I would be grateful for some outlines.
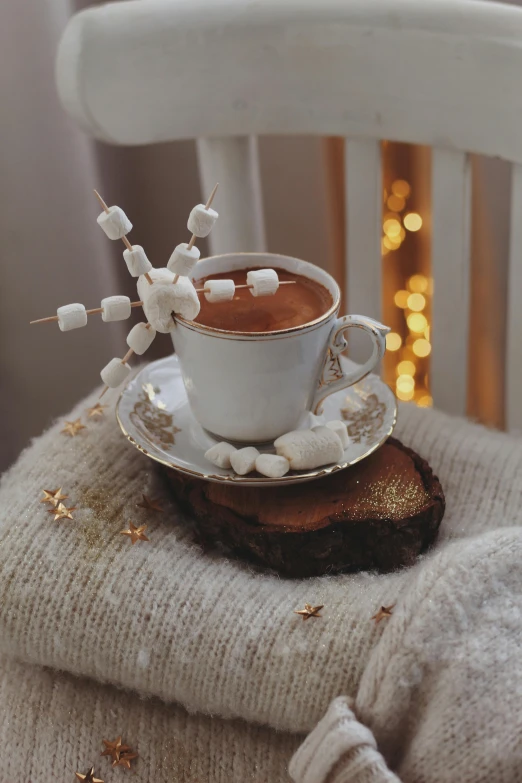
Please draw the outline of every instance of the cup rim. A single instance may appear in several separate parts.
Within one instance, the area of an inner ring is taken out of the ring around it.
[[[320,270],[329,278],[334,290],[332,305],[324,314],[313,320],[303,324],[280,330],[249,332],[245,331],[220,329],[183,318],[179,315],[174,316],[176,321],[198,331],[221,335],[229,335],[240,336],[255,339],[261,336],[268,337],[272,335],[277,336],[298,332],[319,324],[327,320],[339,310],[341,293],[339,286],[335,280],[328,272],[317,265],[299,258],[281,254],[266,252],[229,252],[206,257],[203,261],[240,256],[246,256],[250,258],[262,258],[271,257],[286,260],[297,261],[307,267],[313,267]],[[302,274],[306,277],[306,273]]]

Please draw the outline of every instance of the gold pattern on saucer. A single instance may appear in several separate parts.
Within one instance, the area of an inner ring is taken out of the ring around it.
[[[383,619],[391,617],[393,613],[392,611],[395,606],[395,604],[388,606],[381,606],[379,610],[371,619],[374,620],[376,625]]]
[[[155,445],[165,448],[175,444],[175,434],[181,431],[173,422],[173,415],[165,411],[166,404],[156,398],[161,393],[160,389],[148,383],[143,385],[143,391],[139,396],[130,415],[130,419],[137,428],[144,429]]]
[[[294,610],[294,613],[302,616],[303,620],[305,621],[311,617],[323,617],[318,612],[325,606],[323,605],[315,606],[315,607],[307,603],[305,603],[304,609],[300,610]]]
[[[378,396],[374,393],[368,393],[361,390],[357,390],[357,400],[349,398],[346,401],[350,404],[340,410],[343,417],[347,422],[347,428],[349,436],[355,443],[359,443],[372,440],[377,434],[383,425],[386,411],[386,407],[385,403],[379,400]]]

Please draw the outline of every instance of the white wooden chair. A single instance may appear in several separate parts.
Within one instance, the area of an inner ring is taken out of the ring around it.
[[[221,221],[211,236],[212,252],[265,249],[255,137],[261,134],[305,134],[342,136],[346,138],[347,244],[348,309],[381,318],[381,181],[380,138],[432,146],[432,271],[434,278],[431,385],[436,406],[452,413],[465,413],[469,304],[470,192],[469,152],[499,157],[513,162],[506,365],[506,418],[510,429],[522,430],[522,366],[517,345],[522,336],[522,44],[522,9],[474,0],[291,0],[132,0],[89,9],[72,18],[63,36],[57,60],[58,89],[64,106],[92,136],[117,144],[149,144],[168,140],[196,138],[204,193],[219,179]]]

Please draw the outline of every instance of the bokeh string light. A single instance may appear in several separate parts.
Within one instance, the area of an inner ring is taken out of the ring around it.
[[[394,387],[394,391],[400,400],[413,401],[420,406],[426,407],[431,406],[432,400],[429,390],[429,359],[431,351],[429,316],[431,311],[432,281],[427,275],[417,273],[403,276],[403,285],[395,291],[393,301],[399,317],[394,321],[401,325],[387,335],[387,348],[393,358],[392,377],[388,379]],[[387,257],[387,263],[395,259],[400,265],[400,256],[397,252],[404,242],[408,242],[409,234],[418,232],[423,226],[422,216],[408,207],[412,191],[411,185],[405,179],[395,179],[388,190],[384,188],[383,199],[382,235],[381,246],[383,258]]]

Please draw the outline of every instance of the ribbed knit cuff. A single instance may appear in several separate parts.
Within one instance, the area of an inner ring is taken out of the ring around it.
[[[377,749],[375,738],[369,729],[357,721],[349,706],[349,700],[345,697],[338,697],[331,704],[325,715],[297,751],[290,762],[289,771],[296,783],[399,783],[399,779],[388,769],[386,763]]]

